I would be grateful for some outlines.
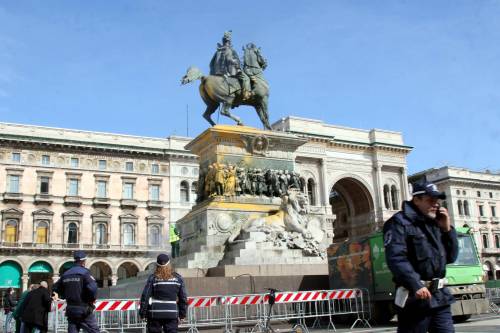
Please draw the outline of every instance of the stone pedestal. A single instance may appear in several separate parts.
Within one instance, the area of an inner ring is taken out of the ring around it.
[[[200,200],[191,212],[177,222],[177,227],[182,237],[180,243],[180,256],[172,261],[175,266],[181,268],[210,268],[228,265],[320,264],[326,263],[324,256],[307,254],[300,248],[287,248],[270,239],[270,232],[264,233],[260,229],[246,234],[242,227],[261,219],[264,225],[271,224],[268,219],[285,225],[282,200],[290,190],[301,191],[297,174],[293,183],[295,167],[295,152],[306,140],[287,133],[260,130],[242,126],[218,125],[208,129],[191,142],[185,147],[200,157],[200,177],[198,183],[198,196]],[[262,180],[266,172],[277,175],[285,175],[290,181],[273,193],[270,179]],[[261,179],[252,184],[235,176],[236,184],[233,190],[228,190],[225,182],[222,194],[222,174],[229,179],[231,171],[250,179]],[[326,215],[322,212],[313,214],[316,229],[325,227]],[[319,238],[315,236],[325,249],[329,244],[326,233],[321,230]],[[219,187],[213,185],[217,176]],[[214,170],[221,171],[216,177]],[[279,231],[273,232],[272,236],[278,235]],[[244,186],[237,185],[246,182]]]

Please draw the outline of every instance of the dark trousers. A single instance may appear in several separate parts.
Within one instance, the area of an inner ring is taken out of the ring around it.
[[[84,331],[84,332],[93,333],[100,333],[94,313],[89,314],[86,318],[77,320],[68,318],[68,333],[77,333],[81,330],[80,329]]]
[[[171,242],[171,254],[172,258],[175,258],[179,256],[180,248],[179,240],[177,241]]]
[[[450,305],[445,306],[432,309],[416,309],[412,307],[403,309],[398,312],[398,333],[454,333],[455,331],[452,318]]]
[[[178,325],[178,319],[148,319],[147,324],[147,332],[150,333],[162,333],[162,328],[164,333],[177,333]]]

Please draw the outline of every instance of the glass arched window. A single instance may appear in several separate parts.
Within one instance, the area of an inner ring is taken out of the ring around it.
[[[500,248],[500,235],[495,235],[495,246],[496,248]]]
[[[394,210],[398,210],[399,208],[399,203],[397,190],[395,185],[392,185],[391,187],[391,191],[392,209]]]
[[[469,204],[467,200],[464,200],[463,204],[464,208],[464,213],[466,216],[470,216]]]
[[[160,236],[161,238],[160,227],[158,226],[151,226],[149,229],[149,238],[148,236],[149,241],[149,245],[153,247],[158,247],[160,244]]]
[[[96,244],[101,245],[103,245],[107,243],[107,228],[105,224],[103,223],[101,223],[97,225],[96,230]]]
[[[384,194],[384,198],[385,208],[387,209],[391,209],[390,198],[390,192],[389,187],[388,185],[384,185],[383,190]]]
[[[36,243],[41,244],[46,244],[48,241],[48,223],[44,221],[41,221],[40,223],[39,221],[36,227]]]
[[[315,183],[313,179],[311,178],[309,178],[307,184],[307,188],[309,203],[311,205],[316,205],[315,190]]]
[[[16,220],[9,220],[6,225],[5,232],[5,237],[4,241],[8,243],[13,243],[17,242],[18,228],[18,224]]]
[[[134,227],[132,224],[125,224],[124,226],[123,233],[123,237],[124,241],[123,244],[126,245],[133,245],[135,244],[135,240]]]
[[[198,184],[196,181],[192,183],[191,188],[191,199],[194,201],[196,201],[197,195],[197,190]]]
[[[461,200],[458,200],[457,202],[459,215],[463,215],[463,205]]]
[[[488,242],[488,238],[486,234],[483,234],[482,236],[483,248],[488,248],[489,246]]]
[[[180,185],[180,201],[183,202],[189,202],[189,186],[187,182],[188,181],[182,181]]]
[[[68,229],[68,234],[67,243],[70,244],[76,244],[78,241],[78,228],[76,223],[73,222],[69,224]]]

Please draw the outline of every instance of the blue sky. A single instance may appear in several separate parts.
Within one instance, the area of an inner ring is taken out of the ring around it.
[[[500,1],[475,0],[421,1],[272,1],[211,1],[124,1],[36,1],[2,0],[0,4],[0,121],[150,136],[186,135],[186,105],[189,109],[190,136],[194,136],[209,126],[201,116],[205,107],[198,94],[197,85],[181,86],[180,79],[189,65],[195,65],[208,73],[208,64],[225,30],[233,29],[233,44],[239,52],[242,45],[252,41],[261,47],[269,65],[265,73],[271,87],[270,104],[271,123],[287,115],[320,119],[328,123],[364,129],[378,128],[403,132],[405,144],[415,147],[408,159],[409,173],[444,165],[500,171]],[[254,110],[243,106],[235,111],[249,125],[260,126]],[[231,123],[221,117],[220,122]]]

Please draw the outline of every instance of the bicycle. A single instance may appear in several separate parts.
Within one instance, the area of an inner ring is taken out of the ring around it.
[[[267,295],[267,302],[269,305],[269,307],[263,323],[261,318],[251,331],[253,333],[257,332],[260,333],[277,333],[271,325],[272,312],[274,305],[276,302],[276,292],[279,292],[280,290],[273,288],[266,288],[269,292]],[[296,333],[307,333],[309,332],[306,326],[302,323],[300,318],[297,323],[292,327],[291,332]]]

